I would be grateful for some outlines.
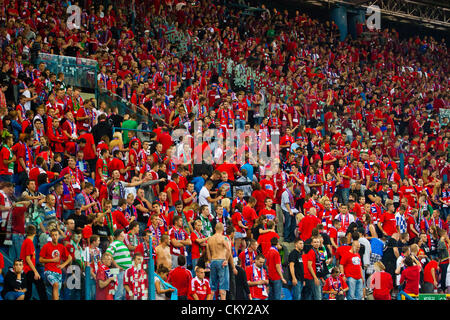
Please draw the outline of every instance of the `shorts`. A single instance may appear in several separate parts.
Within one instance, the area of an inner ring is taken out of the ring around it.
[[[59,289],[61,289],[62,283],[62,274],[51,271],[44,271],[44,276],[48,283],[52,286],[56,283],[60,284],[59,285]]]
[[[246,233],[236,232],[235,231],[235,235],[234,238],[237,239],[242,239],[247,237],[247,234]]]
[[[212,260],[210,266],[210,282],[211,290],[214,291],[219,290],[223,290],[228,291],[229,289],[229,269],[228,264],[224,267],[223,268],[222,264],[224,260],[220,259],[221,260]]]
[[[16,300],[21,296],[25,295],[25,293],[23,292],[10,291],[5,294],[5,300]]]

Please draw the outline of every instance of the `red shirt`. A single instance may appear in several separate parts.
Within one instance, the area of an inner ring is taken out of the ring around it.
[[[308,262],[311,261],[312,261],[312,266],[313,270],[316,270],[316,254],[314,250],[312,249],[310,249],[307,254],[302,255],[303,264],[304,272],[304,279],[306,279],[310,280],[314,279],[313,275],[311,273],[308,268]]]
[[[382,216],[380,220],[380,223],[382,223],[383,230],[390,236],[396,232],[396,228],[397,226],[395,216],[395,214],[389,212],[385,212]]]
[[[114,300],[114,295],[111,290],[113,290],[115,286],[115,282],[113,281],[108,284],[105,288],[100,288],[99,284],[99,280],[105,281],[111,276],[109,268],[101,263],[99,263],[99,266],[96,275],[96,300]]]
[[[391,295],[390,293],[393,288],[393,282],[392,277],[389,273],[382,271],[383,272],[378,272],[374,273],[371,279],[370,287],[373,288],[373,295],[375,300],[391,300]]]
[[[168,282],[176,288],[177,288],[178,294],[180,296],[188,296],[189,292],[190,284],[192,279],[192,275],[190,271],[188,271],[185,267],[179,266],[172,270],[171,270],[168,276]]]
[[[344,273],[347,278],[352,278],[357,280],[362,278],[361,267],[362,267],[362,263],[360,255],[357,253],[353,253],[349,251],[349,252],[344,255],[340,261],[340,264],[343,265],[344,269]]]
[[[307,215],[300,221],[298,226],[300,234],[300,238],[304,241],[305,241],[310,238],[312,234],[312,230],[319,224],[321,224],[321,223],[320,219],[313,215]]]
[[[191,235],[191,240],[192,244],[191,251],[192,259],[196,259],[200,258],[201,254],[201,247],[196,240],[199,239],[205,238],[205,237],[202,233],[192,232]]]
[[[129,224],[128,220],[126,219],[124,213],[121,211],[117,210],[113,212],[112,211],[112,215],[114,224],[116,224],[118,230],[119,229],[125,229]]]
[[[345,290],[348,286],[346,282],[344,281],[342,276],[338,276],[337,280],[331,276],[326,279],[323,289],[323,291],[331,291],[332,289],[336,291],[337,293],[340,289]],[[336,300],[336,295],[334,294],[329,294],[329,300]]]
[[[201,280],[197,277],[196,277],[191,280],[191,284],[189,290],[189,294],[188,299],[190,300],[194,300],[193,295],[193,293],[197,295],[199,300],[206,300],[207,296],[211,294],[211,290],[209,282],[209,280],[205,278]]]
[[[45,271],[51,271],[53,272],[62,274],[62,270],[59,268],[57,268],[57,266],[67,259],[69,255],[69,253],[66,248],[61,244],[54,245],[52,242],[47,242],[42,248],[40,252],[40,257],[44,258],[45,259],[52,259],[58,257],[60,258],[59,262],[55,263],[53,262],[45,263]]]
[[[432,284],[434,283],[432,275],[432,270],[430,269],[434,268],[436,270],[434,270],[436,278],[436,280],[438,280],[438,276],[437,278],[439,268],[438,263],[437,261],[433,260],[432,260],[425,266],[424,270],[424,274],[423,278],[424,282],[432,283]]]
[[[172,188],[170,192],[172,197],[172,203],[169,203],[170,206],[174,206],[176,201],[180,200],[180,190],[178,186],[174,181],[170,181],[166,186],[164,190],[164,192],[167,192],[168,194],[168,188]]]
[[[94,139],[93,135],[90,133],[85,133],[81,135],[80,134],[79,139],[83,138],[86,140],[86,144],[83,150],[84,154],[84,158],[85,160],[89,160],[96,159],[97,155],[96,156],[96,151]]]
[[[255,209],[247,205],[243,209],[242,215],[243,217],[247,222],[246,226],[248,226],[250,230],[251,229],[254,223],[254,221],[258,218],[258,214],[257,216]]]
[[[263,279],[264,280],[268,279],[267,271],[263,268],[258,269],[254,264],[251,265],[245,268],[246,275],[247,277],[247,281],[251,281],[253,282],[258,281]],[[251,297],[257,299],[264,300],[268,298],[268,290],[267,285],[257,285],[253,286],[249,286]]]
[[[279,264],[281,269],[281,257],[277,249],[271,246],[268,250],[266,256],[265,254],[266,259],[266,263],[268,270],[268,279],[272,281],[281,280],[281,278],[276,269],[276,265]]]
[[[421,268],[420,266],[413,266],[405,268],[401,274],[400,283],[401,284],[405,281],[405,285],[404,292],[410,294],[414,294],[418,295],[419,293],[420,272]]]
[[[146,300],[148,293],[148,285],[147,274],[144,269],[137,270],[134,265],[125,271],[124,276],[123,284],[128,286],[132,292],[134,296],[130,296],[128,292],[126,292],[126,300],[133,300],[135,296],[139,300]]]
[[[28,273],[31,269],[26,261],[26,256],[30,256],[32,263],[35,267],[36,264],[35,259],[35,249],[34,244],[32,240],[28,238],[26,238],[23,243],[21,248],[20,257],[23,261],[23,269],[24,273]]]
[[[239,220],[243,225],[243,220],[242,216],[240,212],[236,211],[232,216],[232,223],[234,227],[236,232],[243,233],[245,232],[245,229],[239,226]]]
[[[265,257],[267,253],[271,246],[270,241],[273,237],[277,237],[279,240],[280,236],[275,232],[273,231],[263,234],[261,234],[257,240],[257,241],[261,246],[262,252]]]
[[[0,151],[0,175],[12,175],[13,173],[8,170],[8,165],[6,165],[4,164],[4,160],[9,160],[10,156],[12,156],[12,149],[10,152],[6,147],[2,147],[2,148]]]
[[[216,168],[216,169],[221,172],[225,171],[228,175],[228,179],[232,181],[235,179],[234,174],[238,172],[239,171],[236,165],[234,164],[224,163],[220,165]]]
[[[179,247],[175,247],[171,244],[173,239],[180,240],[184,240],[189,239],[189,236],[184,229],[180,228],[181,229],[177,229],[174,227],[172,228],[171,228],[169,232],[169,236],[171,241],[170,248],[170,253],[173,255],[184,255],[185,251],[185,247],[183,246]]]

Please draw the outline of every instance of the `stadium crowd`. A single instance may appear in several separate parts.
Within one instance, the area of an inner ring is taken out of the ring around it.
[[[262,6],[249,15],[225,1],[105,1],[99,6],[88,0],[73,2],[81,8],[81,29],[70,29],[66,25],[68,1],[0,0],[0,107],[1,123],[0,176],[1,245],[13,263],[10,270],[3,269],[3,300],[56,299],[138,300],[149,298],[148,272],[150,257],[155,261],[155,299],[278,299],[290,297],[296,300],[389,300],[400,291],[415,295],[422,293],[450,293],[449,248],[450,195],[448,154],[449,118],[440,118],[440,112],[449,107],[449,57],[446,43],[428,36],[401,39],[395,30],[364,31],[360,24],[357,38],[339,41],[339,31],[333,22],[322,23],[299,12],[269,10]],[[82,98],[82,89],[66,85],[63,72],[51,73],[44,63],[36,64],[39,52],[94,59],[99,62],[98,88],[131,102],[135,111],[122,114],[106,103]],[[247,145],[236,153],[244,156],[244,162],[224,162],[226,150],[221,149],[216,140],[235,130]],[[272,173],[249,147],[255,143],[265,152],[275,134],[279,139],[280,156]],[[214,128],[216,133],[197,146],[191,142],[200,121],[200,134]],[[229,68],[231,60],[240,68],[256,70],[258,78],[242,80],[243,72]],[[183,41],[170,41],[168,32],[174,24]],[[257,142],[240,135],[251,128],[257,133]],[[193,162],[195,152],[211,156],[200,163]],[[89,292],[75,280],[90,281]],[[172,138],[175,129],[185,132],[182,138]]]

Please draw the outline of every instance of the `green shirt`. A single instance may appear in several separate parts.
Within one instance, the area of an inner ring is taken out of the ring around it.
[[[116,262],[118,266],[125,270],[131,267],[132,265],[132,261],[129,249],[126,246],[122,241],[116,240],[114,240],[107,249],[106,252],[108,252],[112,255],[115,262]]]
[[[137,121],[133,120],[127,120],[122,123],[122,128],[127,129],[137,129],[138,125]],[[130,139],[128,137],[128,130],[122,130],[122,138],[124,146],[125,146],[129,143]]]

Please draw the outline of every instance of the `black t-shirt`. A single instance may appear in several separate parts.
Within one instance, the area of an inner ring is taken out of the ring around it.
[[[388,237],[385,244],[384,249],[382,261],[385,265],[388,264],[393,264],[395,265],[397,259],[394,253],[394,248],[399,247],[399,242],[393,238],[392,237]]]
[[[75,228],[78,229],[78,228],[83,229],[84,227],[87,223],[87,218],[84,214],[78,215],[76,213],[72,213],[68,218],[69,219],[73,219],[75,223]]]
[[[369,189],[365,190],[364,194],[366,201],[366,203],[372,204],[374,202],[370,200],[369,195],[373,195],[371,196],[376,197],[377,195],[377,193],[376,192]]]
[[[304,269],[303,265],[302,256],[303,252],[299,252],[299,251],[295,249],[290,252],[288,259],[289,265],[292,261],[294,264],[294,268],[295,276],[298,281],[303,281],[304,279]],[[291,275],[289,271],[289,278],[291,278]]]
[[[137,221],[143,223],[147,224],[150,217],[150,212],[145,212],[141,211],[137,208],[136,207],[137,215]],[[135,199],[133,203],[134,206],[142,205],[148,209],[145,202],[141,202],[137,199]]]

